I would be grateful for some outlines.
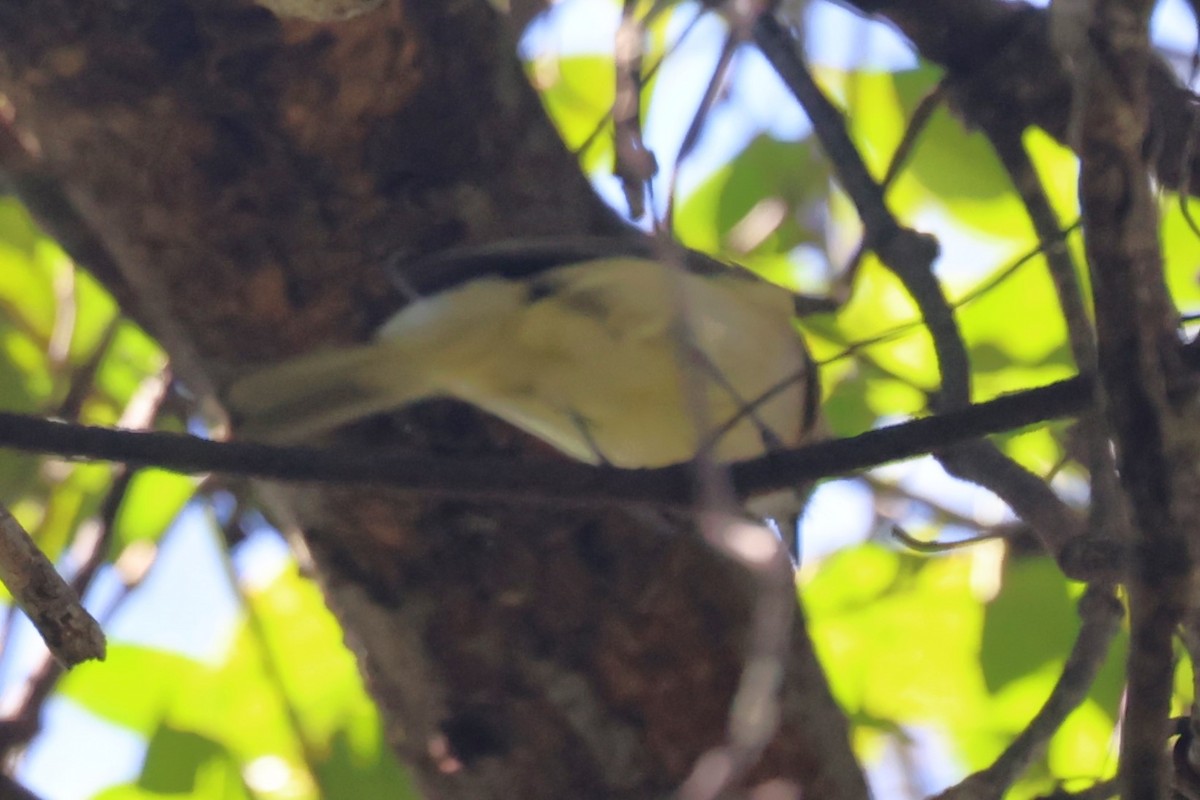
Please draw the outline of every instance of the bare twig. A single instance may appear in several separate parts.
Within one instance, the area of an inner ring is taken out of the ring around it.
[[[78,419],[85,401],[95,388],[95,378],[120,328],[121,318],[115,317],[106,327],[99,341],[86,361],[80,368],[73,370],[70,376],[69,387],[66,395],[58,406],[56,415],[66,419]]]
[[[663,225],[667,231],[673,230],[676,188],[680,165],[689,157],[697,144],[710,112],[717,102],[719,94],[724,84],[737,49],[743,42],[736,28],[727,35],[720,54],[701,101],[683,138],[670,175],[667,198],[668,204]]]
[[[1111,642],[1121,625],[1123,609],[1111,586],[1093,584],[1088,587],[1079,603],[1082,626],[1057,682],[1041,709],[991,766],[970,776],[960,783],[938,795],[937,800],[999,800],[1040,754],[1071,712],[1085,700],[1099,670],[1107,656]]]
[[[1040,243],[1039,249],[1046,259],[1066,325],[1072,353],[1081,372],[1092,372],[1096,361],[1096,347],[1095,336],[1085,304],[1076,266],[1065,241],[1064,232],[1021,137],[1021,131],[994,122],[987,132],[995,150],[1022,200]]]
[[[90,586],[97,572],[109,554],[109,550],[115,531],[116,518],[137,470],[123,463],[115,472],[112,483],[101,505],[99,516],[99,531],[89,551],[84,557],[71,582],[78,595],[82,597]],[[119,421],[121,426],[136,430],[147,430],[152,428],[168,395],[170,384],[170,374],[163,373],[144,380],[127,405]]]
[[[90,659],[103,659],[105,654],[104,634],[96,620],[84,609],[77,594],[59,575],[50,561],[37,547],[30,536],[6,508],[0,506],[0,579],[12,594],[15,602],[26,614],[56,658],[68,667]]]
[[[891,534],[894,539],[915,552],[925,554],[938,554],[979,544],[1001,538],[1005,538],[1008,532],[1007,530],[992,530],[966,539],[955,541],[924,541],[914,537],[898,525],[892,525]]]
[[[1064,241],[1073,232],[1079,228],[1078,220],[1070,226],[1062,231],[1058,239],[1038,245],[1022,254],[1009,263],[992,273],[970,289],[960,295],[953,305],[953,309],[960,309],[989,293],[1009,279],[1019,270],[1035,258],[1043,253],[1044,249]],[[837,341],[846,348],[841,352],[825,359],[821,363],[826,364],[849,356],[870,346],[894,340],[924,326],[923,319],[914,319],[907,322],[899,323],[880,333],[869,337],[857,339],[852,343]],[[831,338],[831,331],[821,331],[826,338]]]
[[[1013,523],[1003,523],[996,525],[981,525],[978,519],[950,508],[924,495],[914,491],[898,483],[881,479],[875,474],[867,473],[860,478],[878,500],[897,500],[922,506],[930,512],[934,527],[955,526],[980,530],[988,539],[1006,535],[1003,531],[1013,527]],[[878,514],[879,518],[890,522],[892,518],[885,514]],[[907,540],[913,538],[906,533],[899,538],[907,544]],[[928,545],[932,543],[915,540],[922,545]]]
[[[621,182],[632,219],[641,219],[646,211],[645,203],[650,182],[658,170],[654,154],[646,147],[642,133],[640,108],[641,102],[644,25],[636,16],[637,2],[626,0],[616,35],[614,57],[616,88],[612,113],[614,128],[615,174]]]
[[[757,3],[742,4],[726,2],[718,4],[729,27],[729,31],[700,103],[682,140],[671,176],[665,225],[667,230],[672,230],[676,181],[678,176],[678,167],[692,153],[710,113],[715,106],[732,64],[738,48],[750,38],[754,26],[762,10]]]
[[[921,99],[908,122],[903,136],[892,155],[886,172],[880,183],[880,189],[885,193],[902,171],[921,136],[936,110],[945,98],[945,86],[943,81]],[[839,281],[839,292],[844,296],[848,296],[864,257],[869,250],[868,243],[865,239],[857,248],[847,264]]]
[[[1006,456],[989,441],[964,442],[936,453],[944,468],[956,476],[988,488],[1008,504],[1017,515],[1029,524],[1048,553],[1053,556],[1068,576],[1083,580],[1113,577],[1112,571],[1120,566],[1119,553],[1106,550],[1097,553],[1085,548],[1079,553],[1073,545],[1083,544],[1084,523],[1082,516],[1059,498],[1042,478]]]
[[[650,81],[666,61],[684,42],[706,13],[705,9],[701,8],[695,13],[684,27],[676,39],[659,58],[644,69],[642,83]],[[609,122],[613,120],[613,109],[609,108],[603,116],[598,120],[590,133],[578,146],[574,151],[580,155],[586,153],[600,138]]]
[[[0,722],[0,760],[24,745],[37,733],[44,705],[64,673],[62,664],[47,655],[29,674],[12,712]],[[134,471],[123,464],[116,473],[102,504],[97,524],[98,530],[71,581],[71,590],[79,597],[84,597],[108,553],[114,530],[114,521],[121,503],[126,495]],[[120,419],[123,424],[139,427],[151,425],[164,399],[168,382],[164,376],[157,376],[144,382],[127,406]],[[118,562],[116,572],[124,584],[124,589],[100,617],[102,621],[108,619],[129,594],[131,583],[126,553]],[[144,568],[133,582],[145,577]]]
[[[1021,130],[1013,127],[1010,121],[989,117],[987,133],[1024,204],[1042,247],[1066,325],[1072,353],[1081,373],[1095,374],[1098,358],[1095,332],[1087,310],[1075,263],[1066,244],[1061,225],[1023,142]],[[1083,457],[1091,476],[1090,524],[1080,532],[1089,540],[1064,543],[1073,545],[1074,553],[1106,551],[1123,556],[1119,542],[1126,536],[1128,528],[1127,508],[1119,488],[1115,458],[1108,437],[1098,425],[1080,426],[1083,437]],[[1112,564],[1114,571],[1122,565],[1118,562]],[[1102,413],[1099,408],[1090,413]]]

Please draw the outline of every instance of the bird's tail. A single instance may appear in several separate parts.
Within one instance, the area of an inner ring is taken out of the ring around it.
[[[425,382],[416,375],[407,375],[403,358],[396,358],[384,342],[317,353],[289,360],[250,374],[234,382],[227,394],[227,400],[234,417],[239,438],[278,443],[299,443],[328,432],[344,424],[405,405],[425,395]]]

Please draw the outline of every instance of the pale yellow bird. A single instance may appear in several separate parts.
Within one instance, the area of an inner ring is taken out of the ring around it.
[[[629,468],[651,468],[684,462],[703,454],[722,462],[751,459],[776,448],[797,446],[812,435],[818,399],[815,369],[795,325],[793,296],[785,290],[731,268],[692,270],[639,255],[590,258],[533,272],[477,276],[414,301],[379,328],[373,342],[306,355],[269,366],[234,383],[227,394],[242,437],[284,443],[305,441],[353,421],[431,398],[454,398],[486,411],[583,462]],[[445,263],[467,263],[470,253],[444,256]]]

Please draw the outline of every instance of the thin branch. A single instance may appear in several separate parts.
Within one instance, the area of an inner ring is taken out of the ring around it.
[[[668,207],[665,214],[664,228],[669,231],[674,229],[675,198],[680,165],[692,154],[712,110],[716,106],[720,92],[725,83],[737,49],[744,41],[736,28],[727,35],[716,65],[710,77],[703,96],[681,142],[669,180],[667,194]]]
[[[994,123],[987,130],[988,137],[1022,200],[1040,243],[1039,251],[1044,254],[1066,324],[1072,353],[1081,372],[1091,372],[1096,362],[1096,345],[1095,336],[1078,277],[1078,270],[1065,241],[1063,228],[1055,212],[1035,167],[1023,143],[1020,130]]]
[[[29,673],[22,690],[20,702],[14,703],[11,713],[0,722],[0,760],[27,744],[38,731],[44,705],[64,673],[62,665],[47,654]],[[85,596],[108,552],[115,529],[114,523],[119,508],[127,493],[134,471],[123,464],[115,473],[114,479],[102,503],[97,524],[98,530],[70,583],[71,590],[80,598]],[[126,407],[121,416],[121,423],[141,428],[153,423],[166,393],[167,379],[160,375],[144,381]],[[129,554],[123,554],[115,571],[124,583],[124,590],[104,614],[100,615],[102,621],[111,618],[112,611],[128,593],[131,583],[126,579],[131,570],[121,563]]]
[[[754,29],[755,42],[777,73],[805,110],[841,184],[855,206],[866,232],[864,245],[875,251],[883,264],[899,278],[918,307],[933,339],[943,379],[942,392],[946,409],[969,403],[969,366],[953,313],[932,270],[932,265],[938,254],[938,245],[932,237],[901,225],[885,203],[883,189],[870,173],[847,131],[843,115],[816,83],[810,71],[797,52],[797,43],[771,14],[763,14]]]
[[[988,118],[986,132],[1020,196],[1040,242],[1066,325],[1072,354],[1081,373],[1095,374],[1098,363],[1096,335],[1087,308],[1076,265],[1066,244],[1063,229],[1023,141],[1022,131],[1007,120]],[[1115,458],[1107,433],[1100,426],[1086,425],[1080,428],[1084,437],[1082,458],[1091,475],[1091,501],[1088,525],[1079,532],[1089,540],[1069,542],[1076,550],[1104,551],[1123,556],[1123,548],[1117,543],[1125,537],[1129,528],[1127,505],[1120,490]],[[1112,564],[1114,571],[1122,565],[1118,562]]]
[[[71,581],[72,586],[80,597],[84,596],[110,552],[110,546],[116,530],[116,519],[137,471],[126,464],[121,464],[119,469],[114,471],[113,479],[101,505],[99,513],[99,530],[90,550],[83,558]],[[121,415],[119,424],[130,429],[145,430],[152,428],[168,396],[171,380],[166,372],[145,379],[135,392]]]
[[[797,52],[797,44],[772,16],[763,14],[755,29],[755,42],[807,112],[841,182],[854,203],[866,230],[866,242],[875,250],[882,263],[897,276],[918,307],[933,342],[941,377],[941,388],[934,405],[938,410],[963,408],[971,402],[971,377],[968,355],[952,307],[931,267],[939,249],[933,238],[901,225],[885,204],[883,188],[874,180],[848,134],[842,112],[825,96]],[[974,441],[934,453],[949,473],[992,490],[1032,526],[1050,552],[1063,564],[1062,554],[1082,529],[1072,512],[1039,477],[1009,459],[990,442]]]
[[[115,461],[191,474],[211,471],[278,480],[370,484],[443,495],[565,506],[595,506],[619,502],[674,507],[690,504],[691,474],[686,465],[650,470],[622,470],[560,460],[438,457],[410,452],[340,445],[286,447],[246,442],[218,442],[186,434],[124,430],[75,424],[0,411],[0,447],[70,458]],[[740,497],[785,488],[802,481],[840,475],[923,454],[967,440],[1076,414],[1090,405],[1091,385],[1082,378],[1070,378],[1053,384],[1002,396],[970,407],[873,430],[852,438],[822,442],[733,465],[734,482]]]
[[[932,518],[933,527],[953,526],[977,529],[982,535],[981,539],[989,539],[1007,536],[1005,532],[1015,527],[1016,523],[1008,522],[991,525],[984,525],[976,518],[956,511],[928,497],[907,488],[900,483],[884,480],[873,474],[868,473],[860,478],[876,499],[877,510],[881,502],[898,501],[923,507],[928,511]],[[938,543],[915,539],[905,531],[898,538],[908,546],[910,541],[921,547],[932,545],[936,547]],[[895,519],[885,511],[876,510],[876,522],[893,526]]]
[[[1006,538],[1010,530],[994,529],[969,538],[955,541],[924,541],[914,537],[898,525],[892,525],[891,530],[891,536],[906,547],[918,553],[928,555],[945,553],[950,551],[974,546],[983,542]]]
[[[991,292],[1013,276],[1019,270],[1043,252],[1046,248],[1065,241],[1068,236],[1079,228],[1079,220],[1063,230],[1057,240],[1039,244],[1000,268],[960,295],[952,307],[957,310],[963,308]],[[836,331],[827,328],[821,331],[823,337],[843,346],[842,351],[821,361],[820,364],[824,365],[852,355],[868,347],[897,339],[925,325],[922,319],[914,319],[909,321],[896,324],[882,332],[865,338],[857,339],[852,343],[836,337]]]
[[[899,176],[911,157],[921,136],[927,127],[937,109],[945,103],[946,88],[944,82],[939,82],[934,88],[924,95],[912,112],[902,138],[892,155],[886,172],[879,184],[885,192]]]
[[[99,341],[82,365],[71,372],[67,393],[58,406],[54,415],[67,419],[76,419],[80,416],[84,403],[96,388],[96,377],[120,329],[122,319],[118,316],[114,316],[102,333]]]
[[[643,70],[642,84],[649,82],[663,65],[682,45],[704,16],[707,10],[700,8],[682,29],[675,41],[670,44],[659,58]],[[611,106],[597,122],[589,134],[574,150],[575,154],[580,157],[587,153],[589,149],[599,141],[607,126],[613,119],[613,110]],[[643,26],[649,23],[652,16],[648,15],[643,22]]]
[[[936,800],[999,800],[1044,750],[1050,739],[1061,727],[1067,716],[1085,700],[1096,677],[1108,654],[1112,640],[1121,626],[1123,609],[1111,586],[1093,584],[1088,587],[1079,603],[1082,625],[1059,678],[1046,701],[1033,719],[996,760],[991,766],[970,776],[960,783],[937,796]]]
[[[941,81],[935,88],[923,97],[911,115],[902,138],[892,155],[886,172],[880,183],[880,190],[885,193],[903,170],[937,108],[945,101],[945,84]],[[843,296],[847,295],[854,282],[863,260],[869,250],[868,243],[865,239],[857,248],[847,264],[839,281],[839,291]]]
[[[1120,550],[1099,548],[1099,552],[1092,549],[1082,535],[1085,529],[1081,515],[1059,498],[1043,478],[1005,455],[992,443],[980,440],[961,444],[936,452],[939,461],[952,475],[987,488],[1007,503],[1017,516],[1029,524],[1046,550],[1069,577],[1081,580],[1113,578],[1113,571],[1121,567]]]
[[[631,218],[640,220],[646,212],[646,197],[652,179],[657,172],[657,164],[653,152],[646,147],[642,131],[641,117],[643,44],[645,33],[644,23],[638,20],[635,13],[637,4],[632,0],[625,0],[622,11],[621,22],[616,33],[614,65],[616,87],[612,112],[614,131],[615,175],[621,182]]]
[[[87,660],[105,658],[105,638],[99,624],[83,607],[77,594],[62,578],[25,530],[7,509],[0,505],[0,579],[13,595],[14,601],[26,614],[58,661],[69,667]]]
[[[14,702],[10,713],[0,721],[0,760],[8,760],[12,753],[25,747],[38,732],[44,706],[65,672],[62,661],[47,654],[28,673],[18,701]],[[114,530],[114,520],[127,491],[134,471],[123,465],[118,470],[102,504],[97,532],[81,565],[72,578],[70,588],[75,597],[84,597],[108,552]],[[168,383],[162,375],[145,381],[126,407],[120,420],[124,424],[140,427],[151,423],[158,412]],[[112,612],[128,595],[132,584],[125,577],[131,572],[120,563],[127,557],[128,552],[118,562],[116,572],[125,586],[101,620],[111,619]],[[144,578],[144,568],[137,579]],[[9,797],[0,791],[0,797]]]

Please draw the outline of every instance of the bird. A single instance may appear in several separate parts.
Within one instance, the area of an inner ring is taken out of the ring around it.
[[[817,427],[819,396],[817,370],[796,324],[793,294],[742,269],[696,255],[666,259],[651,247],[617,247],[591,240],[571,244],[515,240],[478,247],[454,248],[412,264],[403,274],[421,283],[421,293],[378,328],[370,342],[321,350],[257,368],[233,382],[226,393],[239,437],[279,444],[306,443],[349,423],[431,399],[448,398],[465,402],[547,443],[572,460],[625,469],[650,469],[706,458],[721,463],[745,460],[808,442]]]

